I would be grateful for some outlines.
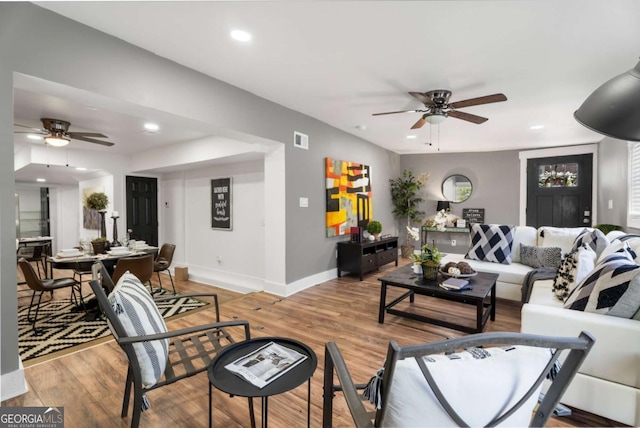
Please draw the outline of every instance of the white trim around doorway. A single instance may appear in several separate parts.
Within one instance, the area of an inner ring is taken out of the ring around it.
[[[592,204],[591,211],[593,224],[597,224],[597,203],[598,185],[597,183],[598,171],[597,167],[598,163],[598,144],[590,144],[586,145],[580,145],[523,151],[519,152],[520,166],[520,192],[519,215],[519,225],[526,225],[527,178],[527,163],[529,159],[549,157],[588,154],[592,154],[593,163],[592,180]]]

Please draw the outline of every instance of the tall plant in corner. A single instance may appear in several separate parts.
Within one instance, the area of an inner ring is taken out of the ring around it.
[[[401,245],[402,257],[409,257],[414,250],[414,245],[410,243],[409,234],[412,222],[416,222],[420,223],[425,213],[417,208],[424,199],[419,195],[419,191],[424,187],[430,175],[423,172],[416,177],[412,171],[404,170],[401,177],[389,180],[392,200],[394,207],[392,213],[400,220],[407,220],[406,240],[405,244]]]

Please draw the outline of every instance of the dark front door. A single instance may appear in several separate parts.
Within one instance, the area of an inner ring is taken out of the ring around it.
[[[157,178],[126,176],[126,185],[127,229],[131,230],[130,239],[143,240],[149,245],[158,246],[157,196]]]
[[[542,226],[569,227],[591,226],[592,204],[592,153],[591,154],[577,155],[529,159],[527,167],[527,196],[526,225],[537,227]]]

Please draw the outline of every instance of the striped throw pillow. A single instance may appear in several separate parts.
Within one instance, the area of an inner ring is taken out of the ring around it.
[[[640,266],[635,263],[627,250],[624,248],[603,258],[587,276],[569,295],[565,301],[564,307],[570,309],[597,313],[631,319],[640,308]]]
[[[504,264],[510,264],[512,260],[512,250],[514,235],[514,227],[505,225],[497,225],[477,224],[472,225],[470,233],[471,235],[471,245],[465,258]]]
[[[110,303],[128,336],[140,336],[164,333],[168,331],[164,320],[150,294],[137,277],[127,271],[120,279],[108,297]],[[168,355],[169,340],[165,339],[153,341],[137,343],[133,345],[134,350],[141,368],[142,382],[147,387],[156,384],[165,371]]]

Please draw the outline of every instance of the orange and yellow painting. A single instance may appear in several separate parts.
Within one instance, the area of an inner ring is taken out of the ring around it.
[[[372,195],[370,167],[359,163],[326,158],[325,162],[326,188],[326,223],[327,237],[338,236],[349,234],[351,227],[365,227],[372,218]]]

